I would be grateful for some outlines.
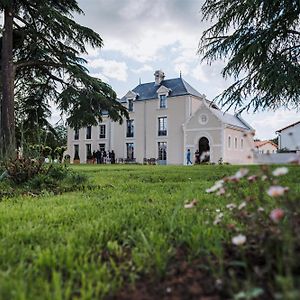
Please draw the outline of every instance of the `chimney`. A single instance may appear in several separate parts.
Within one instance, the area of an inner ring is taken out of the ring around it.
[[[155,78],[155,85],[160,85],[163,80],[164,80],[165,76],[164,72],[161,70],[156,70],[154,74]]]

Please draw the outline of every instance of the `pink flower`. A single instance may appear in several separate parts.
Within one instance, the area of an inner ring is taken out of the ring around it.
[[[253,176],[250,176],[247,178],[249,182],[255,182],[257,180],[257,176],[255,175],[251,175]]]
[[[277,208],[273,210],[272,210],[269,216],[270,216],[271,220],[275,223],[279,223],[279,221],[283,218],[285,214],[283,210],[281,208]]]
[[[218,190],[220,191],[217,191],[216,195],[220,196],[225,194],[226,192],[224,188],[222,187]]]
[[[268,195],[272,197],[279,197],[283,195],[285,194],[283,193],[286,193],[289,189],[288,187],[276,186],[271,186],[267,192]]]

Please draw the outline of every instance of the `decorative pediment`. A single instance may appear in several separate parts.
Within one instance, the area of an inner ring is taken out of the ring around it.
[[[171,91],[172,90],[168,88],[162,85],[161,85],[159,89],[157,90],[157,94],[167,94],[168,95]]]
[[[132,91],[129,91],[125,96],[126,99],[131,99],[136,100],[136,99],[139,95],[139,94]]]

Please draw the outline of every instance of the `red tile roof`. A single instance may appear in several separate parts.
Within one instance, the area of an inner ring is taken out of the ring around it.
[[[257,148],[261,147],[266,144],[269,143],[275,147],[278,148],[278,147],[274,142],[267,140],[263,141],[255,141],[254,144],[255,142],[255,147]]]

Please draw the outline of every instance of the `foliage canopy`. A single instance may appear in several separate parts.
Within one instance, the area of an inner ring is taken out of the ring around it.
[[[300,100],[299,92],[300,86],[300,0],[269,0],[265,1],[257,0],[206,0],[202,8],[204,20],[212,21],[213,25],[203,33],[199,45],[198,54],[203,56],[202,60],[210,63],[221,58],[228,61],[222,72],[223,77],[233,76],[235,82],[221,94],[218,97],[221,103],[230,107],[255,110],[276,109],[280,107],[293,108],[299,108]]]

